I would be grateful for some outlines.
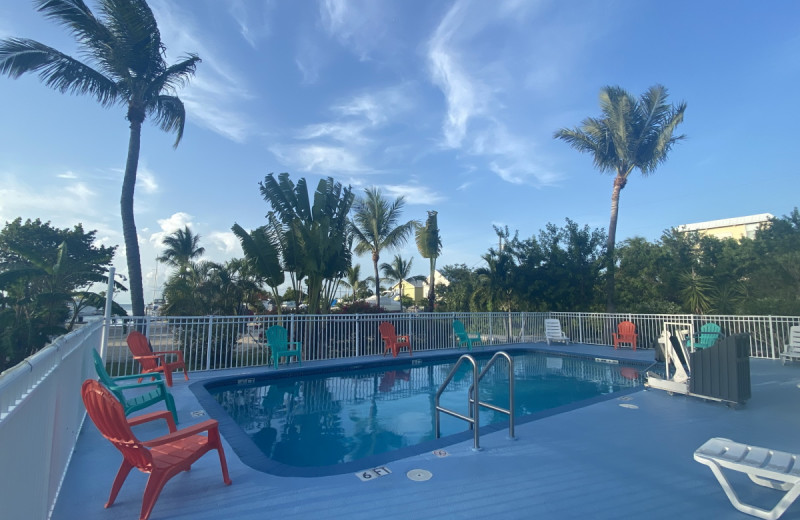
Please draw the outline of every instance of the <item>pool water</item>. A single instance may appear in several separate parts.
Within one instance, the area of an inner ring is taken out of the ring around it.
[[[411,358],[406,366],[384,366],[355,370],[339,369],[335,372],[277,379],[241,379],[209,387],[209,392],[266,457],[278,463],[298,467],[319,467],[351,462],[435,439],[435,394],[457,360],[421,360]],[[641,385],[641,377],[634,366],[569,356],[563,357],[533,351],[514,354],[516,416],[521,417]],[[508,408],[508,364],[500,358],[480,382],[480,399],[503,408]],[[440,398],[440,405],[468,416],[467,391],[472,382],[471,365],[465,362]],[[445,436],[469,430],[468,422],[441,413],[441,434]],[[481,407],[480,426],[508,422],[508,415]],[[489,360],[478,358],[480,369]]]

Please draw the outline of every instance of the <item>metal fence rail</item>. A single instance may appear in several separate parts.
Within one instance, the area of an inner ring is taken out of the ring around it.
[[[566,334],[575,342],[597,345],[612,345],[612,336],[621,320],[635,323],[638,336],[638,349],[656,349],[665,322],[686,323],[688,329],[698,331],[704,323],[714,322],[721,326],[724,334],[750,333],[752,357],[777,358],[788,341],[789,328],[800,323],[800,317],[774,316],[716,316],[551,312],[546,313],[410,313],[343,315],[282,315],[179,317],[150,317],[114,319],[109,329],[106,359],[112,375],[133,374],[139,369],[126,346],[125,337],[134,327],[145,333],[156,351],[182,350],[189,370],[208,370],[269,365],[271,359],[269,348],[264,339],[264,332],[269,326],[282,325],[287,329],[290,341],[298,341],[302,344],[303,360],[323,360],[384,354],[384,347],[377,328],[382,321],[392,322],[398,334],[410,334],[414,351],[458,347],[452,325],[454,319],[460,319],[469,333],[480,333],[486,345],[501,345],[544,341],[544,320],[549,317],[559,319]]]

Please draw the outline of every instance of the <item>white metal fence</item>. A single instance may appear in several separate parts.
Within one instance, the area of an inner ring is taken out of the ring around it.
[[[16,366],[0,375],[0,470],[6,475],[0,488],[0,516],[10,519],[43,519],[48,518],[67,468],[85,413],[80,396],[80,388],[83,380],[95,376],[89,349],[100,347],[102,323],[96,322],[62,337]]]
[[[322,360],[383,354],[383,345],[377,328],[382,321],[392,322],[398,334],[410,334],[414,351],[457,347],[452,325],[454,319],[460,319],[470,333],[481,333],[484,344],[495,345],[544,341],[544,318],[558,318],[567,335],[575,342],[598,345],[612,345],[612,336],[621,320],[635,323],[638,336],[638,348],[655,349],[665,322],[685,323],[688,330],[698,331],[704,323],[713,322],[721,326],[724,334],[749,333],[751,338],[751,357],[777,358],[787,341],[790,326],[800,324],[800,317],[756,316],[715,316],[583,313],[552,312],[548,313],[412,313],[345,315],[282,315],[183,317],[152,317],[117,319],[110,328],[106,359],[113,375],[135,373],[139,368],[126,346],[125,337],[135,327],[146,333],[155,351],[182,350],[189,370],[208,370],[266,365],[270,363],[269,348],[264,339],[264,330],[278,323],[287,329],[290,341],[298,341],[302,344],[303,360]]]

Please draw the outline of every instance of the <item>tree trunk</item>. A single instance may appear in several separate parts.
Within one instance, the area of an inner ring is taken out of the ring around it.
[[[140,149],[141,126],[142,122],[133,120],[130,125],[129,146],[120,201],[122,223],[128,270],[129,284],[131,295],[132,312],[134,316],[144,316],[145,312],[143,292],[143,285],[139,246],[134,216],[134,194]]]
[[[376,292],[375,290],[376,298],[376,307],[380,309],[380,281],[378,265],[379,259],[379,252],[375,251],[372,256],[374,266],[375,280]]]
[[[429,287],[427,308],[427,312],[433,312],[434,308],[435,294],[435,257],[431,257],[430,262],[430,274]]]
[[[615,248],[615,240],[618,216],[619,198],[621,190],[625,186],[626,179],[624,176],[618,175],[615,177],[611,200],[611,211],[607,242],[606,305],[607,312],[611,313],[615,312],[615,262],[614,258]]]

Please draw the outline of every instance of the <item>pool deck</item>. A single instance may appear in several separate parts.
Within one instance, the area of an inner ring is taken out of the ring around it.
[[[709,469],[693,460],[693,451],[711,437],[726,437],[739,442],[794,453],[800,452],[800,364],[784,366],[777,360],[751,359],[752,398],[741,408],[651,389],[627,394],[625,401],[615,398],[516,426],[517,440],[509,440],[507,430],[481,435],[481,451],[473,452],[471,440],[447,446],[445,458],[425,453],[385,464],[392,473],[364,483],[352,473],[314,478],[281,477],[259,472],[242,463],[228,443],[224,440],[232,486],[223,485],[217,455],[209,453],[194,464],[191,471],[178,475],[166,484],[150,519],[199,520],[302,519],[519,518],[594,519],[647,518],[652,520],[680,518],[753,519],[733,508]],[[117,520],[138,518],[147,475],[132,471],[111,509],[103,508],[120,461],[120,453],[104,440],[87,417],[51,519],[56,520]],[[193,372],[189,383],[176,376],[173,391],[182,427],[204,420],[190,415],[201,406],[188,384],[225,375],[252,374],[252,369],[207,373]],[[610,358],[653,361],[653,350],[635,351],[577,344],[553,346],[539,343],[528,345],[537,349]],[[732,474],[731,482],[742,500],[771,510],[782,493],[752,484],[744,475]],[[144,440],[167,432],[162,422],[136,427],[135,432]],[[433,478],[421,482],[408,479],[407,472],[425,469]],[[800,520],[800,499],[780,518]]]

